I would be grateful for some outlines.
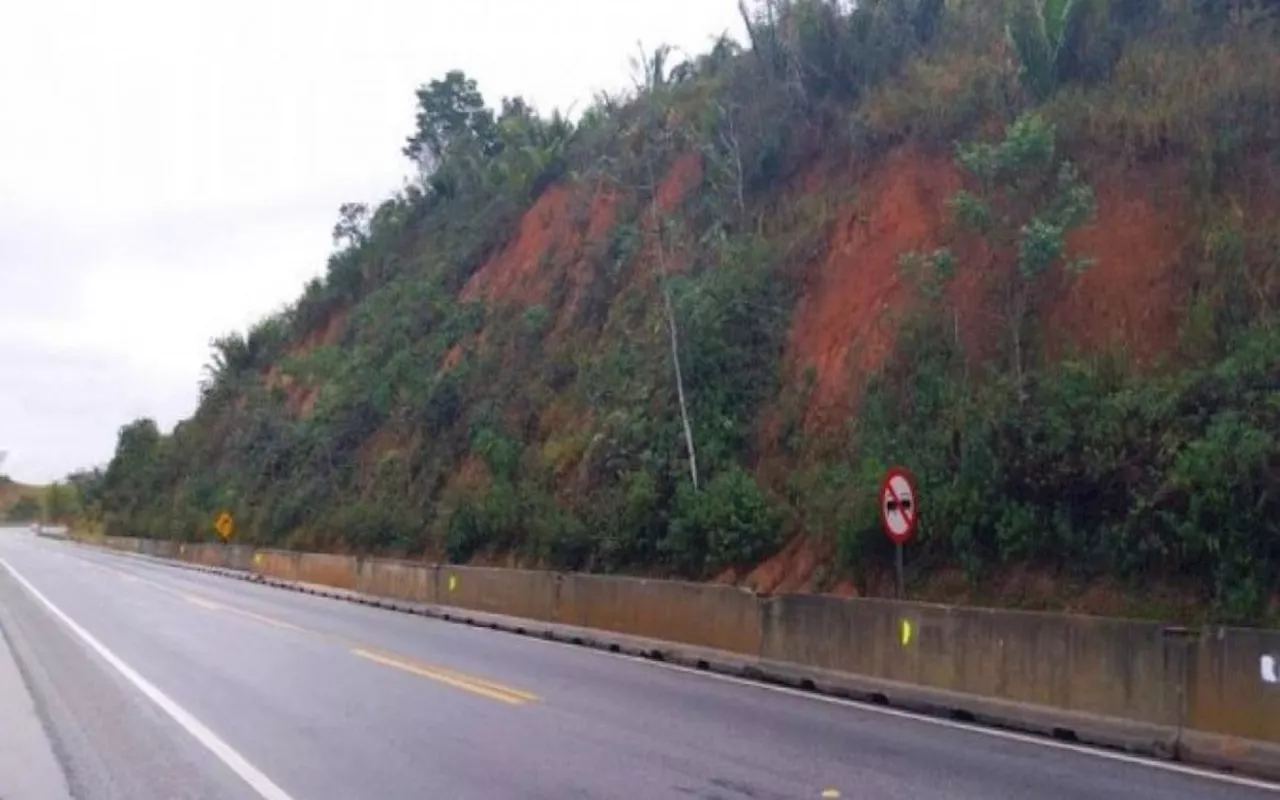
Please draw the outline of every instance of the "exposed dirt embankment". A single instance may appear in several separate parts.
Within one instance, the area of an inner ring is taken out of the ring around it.
[[[269,389],[279,388],[285,392],[286,404],[290,413],[297,417],[307,417],[312,413],[321,387],[312,382],[303,382],[284,372],[278,364],[273,364],[263,373],[263,381]],[[339,309],[329,315],[325,322],[302,338],[299,342],[286,351],[285,358],[301,358],[322,347],[336,344],[341,336],[349,316],[349,309]]]
[[[957,231],[948,202],[964,184],[951,156],[902,149],[861,174],[842,178],[857,184],[855,199],[839,211],[823,255],[808,268],[791,320],[785,363],[794,381],[812,368],[814,383],[805,421],[820,429],[848,418],[867,375],[878,369],[891,352],[902,316],[916,299],[916,289],[899,265],[903,254],[951,246],[959,261],[948,299],[962,341],[973,355],[990,351],[997,341],[1000,318],[994,307],[1002,275],[993,257],[978,241]],[[1091,266],[1072,280],[1059,275],[1043,309],[1045,345],[1052,356],[1069,351],[1095,352],[1119,348],[1145,363],[1171,348],[1184,315],[1189,280],[1180,268],[1196,244],[1197,226],[1184,190],[1186,177],[1168,169],[1133,167],[1088,176],[1097,194],[1097,220],[1069,237],[1072,251],[1091,260]]]
[[[857,399],[866,381],[891,356],[902,321],[918,301],[917,288],[901,267],[902,254],[950,247],[957,257],[957,273],[946,298],[957,332],[972,359],[991,354],[1003,335],[995,298],[1001,288],[1003,260],[955,227],[949,201],[965,184],[951,153],[900,148],[878,162],[833,169],[827,164],[800,175],[788,192],[788,204],[821,197],[829,224],[815,255],[787,268],[799,279],[799,294],[790,317],[783,356],[784,391],[811,375],[813,382],[800,416],[810,432],[833,431],[856,412]],[[1046,353],[1051,356],[1118,349],[1147,364],[1174,346],[1191,280],[1186,266],[1199,245],[1200,227],[1182,189],[1186,175],[1159,165],[1107,168],[1105,160],[1084,170],[1097,195],[1097,220],[1071,235],[1070,248],[1092,264],[1077,278],[1055,277],[1039,311]],[[658,267],[655,233],[648,204],[625,207],[623,193],[603,177],[552,184],[522,217],[505,246],[471,275],[459,298],[522,308],[542,305],[552,314],[545,347],[573,338],[585,296],[600,302],[601,259],[620,225],[632,225],[637,239],[627,267],[608,284],[608,317],[629,288],[654,281]],[[853,593],[850,583],[832,584],[824,531],[811,531],[741,578],[762,591],[820,590]],[[573,449],[574,433],[588,427],[592,412],[564,396],[551,396],[538,414],[536,438],[542,443],[560,443],[548,453],[560,492],[572,484],[581,448]],[[678,214],[682,202],[701,185],[702,167],[698,156],[679,157],[659,182],[655,198],[662,214]],[[273,366],[264,376],[268,385],[284,388],[292,414],[307,416],[320,388],[297,381]],[[344,312],[335,314],[288,352],[297,357],[338,341],[347,319]],[[447,481],[445,498],[484,486],[482,464],[473,456]],[[415,446],[384,429],[362,449],[362,460],[373,465],[383,453]],[[476,336],[452,348],[434,370],[451,369],[490,333],[484,328]],[[766,441],[757,451],[775,478],[795,468]],[[759,426],[764,440],[775,440],[779,402],[765,401]],[[678,234],[665,240],[668,270],[686,266]]]
[[[816,378],[807,417],[810,424],[847,417],[863,376],[880,365],[892,348],[898,315],[911,300],[913,292],[898,266],[901,253],[928,250],[941,246],[947,227],[946,201],[960,186],[960,176],[949,158],[899,150],[857,181],[857,196],[851,204],[839,211],[823,256],[804,277],[802,293],[792,315],[786,360],[796,376],[812,366]]]

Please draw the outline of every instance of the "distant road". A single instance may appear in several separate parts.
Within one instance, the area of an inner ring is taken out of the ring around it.
[[[1264,784],[1203,774],[1008,734],[996,734],[602,653],[264,587],[95,551],[21,531],[0,531],[0,626],[18,659],[73,794],[82,800],[201,798],[341,799],[442,798],[695,798],[734,800],[791,800],[795,798],[1010,800],[1033,798],[1179,798],[1203,800],[1280,797]]]

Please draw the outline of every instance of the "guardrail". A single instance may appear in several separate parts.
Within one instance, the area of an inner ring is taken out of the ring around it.
[[[565,638],[619,649],[619,642],[645,642],[635,652],[652,652],[698,664],[829,692],[1047,733],[1055,736],[1280,778],[1280,631],[1215,626],[1194,630],[1141,621],[812,595],[762,597],[736,587],[584,574],[439,565],[388,559],[107,537],[107,547],[291,584],[333,587],[349,598],[378,598],[416,604],[438,616],[459,617],[509,629]]]

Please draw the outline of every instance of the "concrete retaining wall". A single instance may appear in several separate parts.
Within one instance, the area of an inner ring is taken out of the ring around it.
[[[1161,625],[1154,623],[893,602],[796,595],[772,598],[763,602],[763,658],[893,681],[1087,713],[1108,714],[1124,708],[1126,718],[1171,726],[1178,724],[1178,697],[1172,689],[1177,673],[1172,674]]]
[[[288,581],[299,581],[299,553],[275,550],[258,550],[253,557],[253,573]]]
[[[318,584],[350,590],[356,589],[357,562],[356,557],[314,553],[302,553],[297,556],[297,580],[308,583]]]
[[[1274,746],[1280,743],[1280,631],[1221,627],[1212,627],[1188,641],[1186,723],[1189,733],[1184,740],[1184,748],[1199,761],[1229,766],[1242,760],[1269,764],[1273,774],[1280,774],[1280,751]]]
[[[774,676],[841,688],[853,685],[895,701],[924,693],[932,704],[1001,721],[1029,722],[1033,727],[1088,732],[1088,741],[1141,745],[1145,750],[1190,756],[1199,762],[1248,767],[1280,777],[1280,631],[1214,627],[1190,631],[1150,622],[794,594],[765,599],[734,587],[590,575],[434,565],[385,559],[265,550],[239,545],[184,545],[110,537],[108,548],[252,572],[280,580],[322,584],[375,596],[623,634],[742,655]]]
[[[557,596],[561,575],[550,572],[493,568],[442,566],[437,569],[437,595],[439,603],[479,611],[510,615],[548,622],[556,622]]]
[[[427,604],[435,604],[437,600],[437,584],[435,570],[431,565],[386,559],[366,558],[359,561],[355,590],[365,594]]]
[[[556,622],[753,655],[761,653],[760,603],[754,594],[734,587],[568,573],[562,578]]]

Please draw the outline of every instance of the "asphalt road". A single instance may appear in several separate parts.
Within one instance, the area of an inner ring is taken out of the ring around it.
[[[767,800],[799,798],[947,798],[987,800],[1039,798],[1277,798],[1280,793],[1257,783],[1184,771],[1033,739],[997,735],[588,650],[253,585],[10,531],[0,531],[0,622],[72,795],[79,799],[287,798],[708,798]]]

